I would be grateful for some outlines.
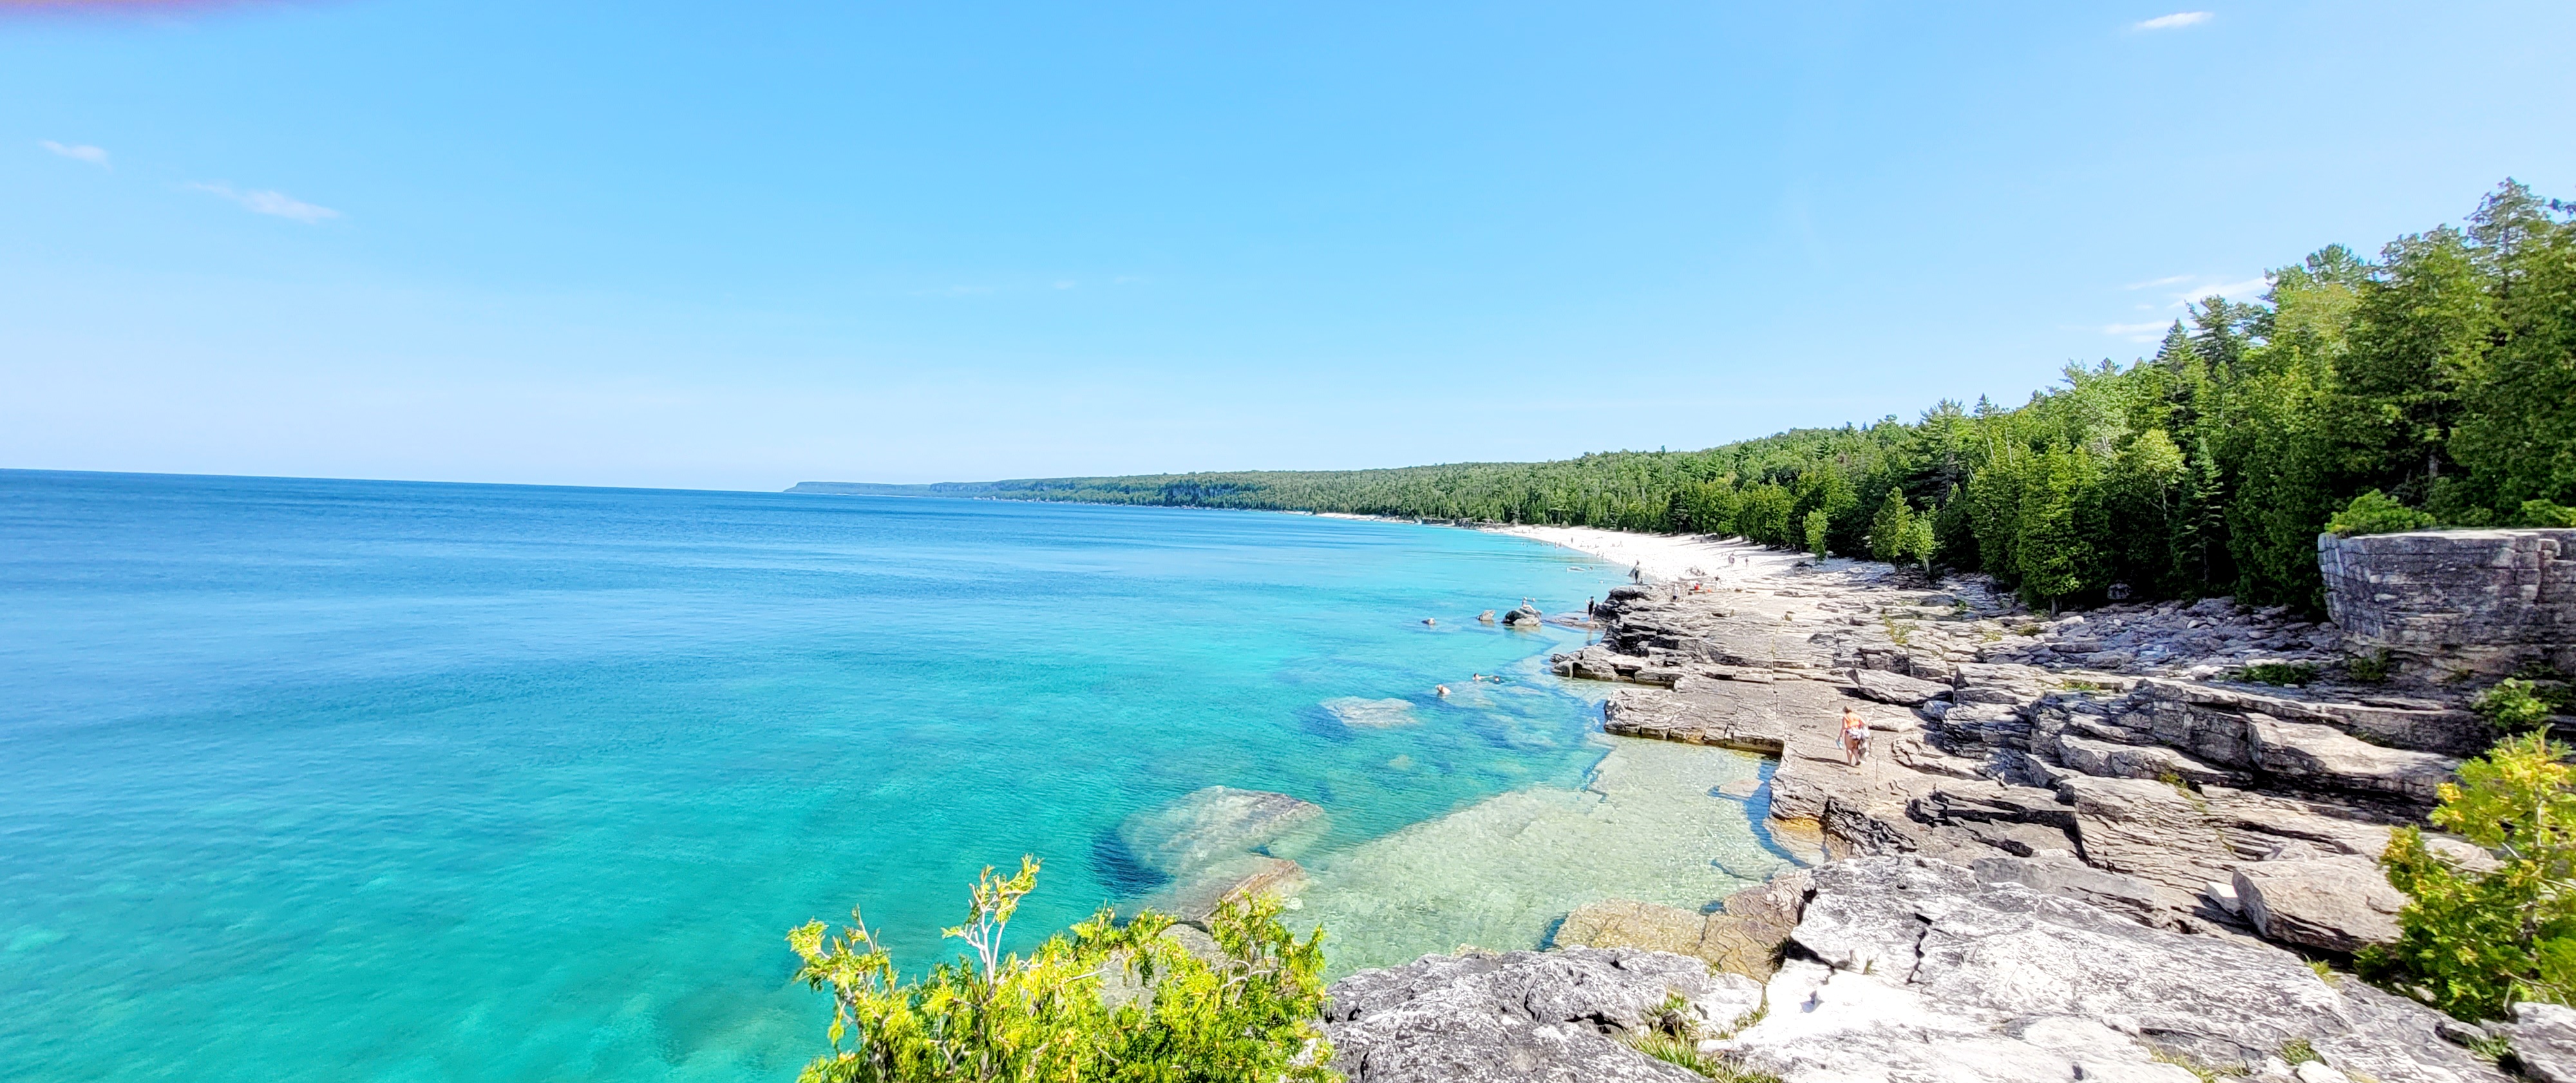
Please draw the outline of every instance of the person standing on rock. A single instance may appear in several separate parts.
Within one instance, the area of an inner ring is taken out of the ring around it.
[[[1847,706],[1841,717],[1841,743],[1849,766],[1859,767],[1865,754],[1869,738],[1868,722],[1853,707]]]

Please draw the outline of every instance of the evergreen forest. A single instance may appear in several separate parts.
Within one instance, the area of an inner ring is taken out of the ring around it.
[[[1938,402],[1915,418],[1786,432],[1693,452],[1611,452],[1540,463],[1474,463],[1334,472],[1243,472],[1033,480],[935,487],[944,493],[1001,498],[1310,511],[1740,535],[1766,544],[1988,572],[2035,603],[2232,594],[2247,602],[2321,610],[2317,535],[2450,526],[2576,526],[2576,280],[2576,204],[2542,198],[2510,179],[2484,198],[2465,223],[2394,239],[2370,258],[2336,244],[2272,272],[2260,302],[2207,297],[2173,325],[2152,358],[2066,367],[2063,382],[2018,404]]]

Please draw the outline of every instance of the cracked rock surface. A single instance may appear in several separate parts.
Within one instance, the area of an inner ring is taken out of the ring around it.
[[[1740,974],[1711,975],[1701,961],[1672,954],[1632,949],[1575,949],[1428,957],[1411,964],[1357,973],[1333,985],[1325,1024],[1336,1051],[1333,1067],[1354,1083],[1475,1083],[1513,1081],[1636,1083],[1706,1083],[1698,1074],[1638,1053],[1618,1037],[1638,1032],[1669,995],[1680,994],[1699,1025],[1723,1030],[1758,1009],[1763,987]]]
[[[2505,1074],[2442,1036],[2445,1016],[2353,981],[2328,982],[2296,955],[2252,939],[2152,929],[2121,913],[1919,855],[1838,860],[1807,873],[1787,959],[1767,983],[1708,971],[1699,960],[1655,951],[1587,949],[1446,957],[1355,975],[1333,986],[1328,1023],[1340,1068],[1356,1083],[1446,1080],[1692,1080],[1698,1077],[1645,1057],[1625,1045],[1667,995],[1679,993],[1703,1031],[1702,1051],[1795,1083],[2060,1083],[2075,1080],[2187,1083],[2220,1071],[2271,1081],[2372,1078],[2388,1083],[2505,1083]],[[2300,1042],[2322,1060],[2293,1069],[2281,1056]],[[2534,1049],[2547,1020],[2533,1012]]]
[[[1766,793],[1772,820],[1821,831],[1828,856],[1919,853],[2125,912],[2147,925],[2188,932],[2262,937],[2341,955],[2393,936],[2393,893],[2373,865],[2397,825],[2420,823],[2463,758],[2483,752],[2494,730],[2463,707],[2459,689],[2347,685],[2271,686],[2230,682],[2251,661],[2334,670],[2335,628],[2222,600],[2117,606],[2050,619],[2024,613],[1980,576],[1930,583],[1876,564],[1840,562],[1695,593],[1669,586],[1619,589],[1599,609],[1603,641],[1556,659],[1560,674],[1621,682],[1604,709],[1609,733],[1767,752],[1781,758]],[[1873,747],[1860,768],[1845,763],[1834,721],[1848,707],[1869,719]],[[2428,843],[2466,865],[2490,859],[2463,841],[2434,837]],[[2323,866],[2284,862],[2341,858]]]

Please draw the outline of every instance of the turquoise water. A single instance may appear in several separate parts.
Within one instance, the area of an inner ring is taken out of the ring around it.
[[[1476,626],[1474,613],[1532,597],[1548,610],[1576,607],[1615,581],[1550,546],[1462,530],[1267,514],[932,500],[0,471],[0,1080],[786,1079],[816,1049],[823,998],[791,984],[784,929],[859,904],[905,959],[928,961],[977,867],[1036,853],[1047,870],[1020,923],[1034,935],[1153,890],[1105,844],[1121,817],[1209,784],[1279,790],[1328,808],[1327,856],[1512,789],[1576,785],[1601,755],[1594,702],[1535,673],[1527,660],[1578,638]],[[1353,731],[1318,704],[1339,696],[1410,699],[1418,725]],[[1431,686],[1509,669],[1525,694],[1436,699]]]

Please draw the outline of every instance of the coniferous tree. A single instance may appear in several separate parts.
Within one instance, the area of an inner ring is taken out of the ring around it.
[[[2272,272],[2261,302],[2208,297],[2172,325],[2150,361],[2067,366],[2063,382],[2011,408],[1981,395],[1971,407],[1945,399],[1913,421],[1798,430],[1695,452],[1602,453],[1547,463],[1476,463],[1371,471],[1049,479],[939,488],[954,495],[1311,510],[1739,534],[1767,545],[1883,555],[1923,523],[1942,563],[1988,573],[2034,600],[2095,599],[2114,581],[2151,596],[2235,593],[2250,603],[2321,606],[2314,541],[2333,515],[2370,490],[2409,514],[2452,525],[2558,522],[2576,501],[2576,230],[2569,209],[2509,180],[2484,199],[2464,225],[2400,237],[2371,261],[2335,244]],[[1911,518],[1904,531],[1878,521],[1900,507]]]

